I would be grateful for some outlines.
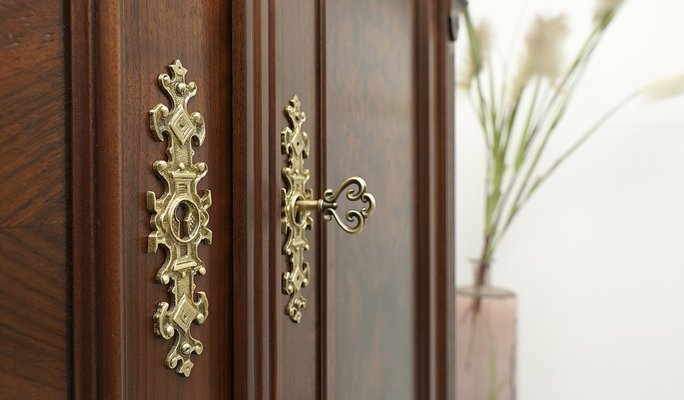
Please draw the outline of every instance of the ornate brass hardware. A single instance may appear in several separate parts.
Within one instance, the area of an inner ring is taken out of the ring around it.
[[[281,170],[287,189],[282,189],[281,224],[282,233],[288,236],[282,251],[290,257],[291,270],[283,274],[282,291],[291,297],[286,308],[286,312],[294,323],[300,323],[302,315],[301,309],[305,307],[307,301],[300,291],[309,284],[310,275],[308,262],[304,262],[304,252],[309,249],[309,244],[304,232],[311,227],[313,221],[311,215],[311,211],[320,211],[327,221],[334,219],[344,231],[353,235],[364,229],[366,219],[371,216],[377,205],[372,194],[366,192],[366,182],[360,177],[347,178],[335,191],[329,189],[325,190],[322,199],[314,199],[312,191],[305,187],[311,173],[304,167],[304,159],[308,157],[310,147],[307,133],[301,129],[307,115],[302,111],[300,99],[295,94],[285,109],[292,126],[281,129],[281,151],[288,156],[288,165]],[[345,215],[346,222],[342,220],[336,211],[338,207],[337,200],[345,190],[347,199],[351,201],[359,200],[368,205],[360,210],[350,210]]]
[[[175,335],[175,342],[165,359],[166,365],[187,377],[195,364],[189,359],[192,353],[202,354],[203,344],[190,335],[191,323],[203,324],[208,314],[208,302],[205,292],[197,292],[197,302],[194,295],[195,287],[194,278],[196,274],[205,275],[207,265],[197,256],[200,242],[211,244],[212,232],[207,226],[209,220],[208,209],[211,204],[211,194],[208,189],[200,195],[197,191],[198,182],[207,174],[207,165],[203,162],[193,163],[193,138],[198,146],[203,143],[205,136],[204,118],[197,112],[190,114],[187,109],[187,102],[198,92],[194,82],[185,83],[186,70],[178,59],[174,64],[168,65],[173,75],[160,74],[157,80],[173,103],[171,111],[164,104],[157,104],[150,112],[150,127],[156,141],[163,141],[166,133],[168,144],[167,151],[168,161],[156,160],[152,168],[164,183],[165,193],[158,199],[153,191],[147,191],[147,208],[151,213],[150,224],[152,231],[148,237],[148,253],[155,253],[160,245],[166,249],[166,260],[156,274],[156,281],[169,286],[169,290],[173,295],[172,303],[160,302],[153,317],[155,334],[165,339],[170,339]]]

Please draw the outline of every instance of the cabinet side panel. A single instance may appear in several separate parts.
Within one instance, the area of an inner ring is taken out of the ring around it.
[[[0,73],[0,161],[0,258],[2,262],[0,308],[2,314],[0,330],[0,392],[4,398],[26,398],[63,399],[70,396],[70,305],[68,293],[69,272],[67,242],[67,123],[65,47],[65,10],[62,2],[45,0],[4,1],[0,9],[0,58],[4,61]]]

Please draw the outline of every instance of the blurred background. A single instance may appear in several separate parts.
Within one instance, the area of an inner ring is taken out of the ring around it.
[[[490,275],[492,284],[512,290],[518,295],[517,393],[520,400],[637,399],[684,399],[684,289],[684,96],[660,102],[637,100],[618,113],[543,186],[517,218],[499,248]],[[563,123],[549,144],[547,165],[576,139],[603,113],[630,92],[654,80],[684,71],[684,3],[668,0],[627,0],[597,51]],[[475,113],[462,92],[457,95],[456,227],[457,285],[467,285],[473,282],[473,260],[479,256],[483,226],[485,150]],[[487,18],[494,30],[494,46],[497,56],[516,66],[526,29],[535,14],[551,15],[566,12],[570,29],[565,52],[570,59],[591,26],[595,0],[474,0],[468,5],[475,21]],[[459,66],[466,44],[462,28],[456,58]]]

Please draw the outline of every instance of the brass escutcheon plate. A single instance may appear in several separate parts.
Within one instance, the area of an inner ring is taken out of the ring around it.
[[[209,216],[207,211],[211,204],[211,193],[207,190],[200,194],[196,191],[198,183],[207,173],[207,164],[193,162],[193,140],[199,147],[205,139],[205,124],[200,112],[188,113],[187,102],[198,92],[194,82],[185,83],[186,70],[177,59],[173,64],[169,65],[172,75],[160,74],[157,81],[173,103],[170,111],[164,104],[157,104],[150,112],[150,128],[156,141],[163,141],[166,135],[168,161],[158,160],[153,163],[153,170],[164,183],[165,191],[158,199],[154,192],[148,190],[146,200],[147,208],[151,212],[150,223],[152,231],[148,236],[148,253],[155,253],[160,245],[166,249],[166,260],[156,274],[157,282],[167,285],[172,297],[171,303],[160,302],[153,317],[155,334],[165,339],[170,339],[175,336],[175,342],[165,358],[165,365],[188,378],[194,365],[190,358],[192,353],[202,354],[203,344],[191,336],[190,331],[193,322],[202,325],[208,314],[208,302],[205,292],[199,291],[195,300],[195,276],[206,274],[206,264],[197,256],[200,242],[211,244],[212,233],[208,226]]]
[[[306,188],[311,173],[305,166],[305,159],[309,154],[310,147],[308,135],[302,128],[307,116],[302,110],[299,98],[294,95],[285,110],[291,126],[281,129],[281,152],[287,155],[287,166],[281,169],[286,188],[281,190],[281,232],[287,237],[282,252],[289,257],[291,269],[283,274],[282,291],[290,297],[286,307],[286,313],[294,323],[300,323],[302,316],[301,310],[306,306],[307,301],[301,290],[308,285],[310,277],[309,264],[304,261],[305,253],[309,248],[309,243],[306,237],[306,230],[310,229],[313,221],[311,213],[315,211],[320,212],[326,221],[334,220],[346,233],[357,234],[364,229],[365,223],[375,210],[376,204],[374,196],[367,192],[366,182],[362,178],[356,177],[347,178],[336,190],[326,189],[321,199],[315,199],[311,190]],[[349,202],[359,201],[366,205],[359,210],[353,209],[347,211],[342,218],[337,211],[338,206],[337,202],[343,193]]]

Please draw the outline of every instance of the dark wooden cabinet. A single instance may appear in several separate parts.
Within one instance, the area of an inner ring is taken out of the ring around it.
[[[0,398],[81,399],[454,399],[453,342],[453,61],[448,22],[451,0],[303,0],[167,1],[17,0],[0,3],[1,73],[0,200],[0,255],[4,266],[0,275]],[[159,102],[171,106],[156,80],[176,58],[181,60],[198,89],[188,108],[203,114],[206,125],[205,144],[196,148],[195,161],[207,162],[209,169],[199,188],[212,190],[209,226],[213,232],[212,245],[200,245],[200,257],[207,263],[207,274],[196,278],[197,290],[206,291],[210,309],[205,323],[192,326],[192,334],[205,345],[188,378],[163,365],[172,342],[153,335],[153,315],[159,301],[170,301],[166,286],[154,281],[166,253],[146,253],[151,221],[144,194],[150,190],[160,195],[165,189],[152,168],[153,161],[166,158],[166,144],[153,140],[148,111]],[[282,292],[282,276],[291,266],[282,251],[281,192],[286,156],[281,153],[280,131],[289,124],[284,110],[292,96],[297,94],[308,117],[303,127],[310,137],[309,186],[316,197],[354,174],[364,178],[378,205],[362,233],[352,236],[315,214],[309,237],[310,282],[303,290],[308,302],[297,325],[285,313],[289,296]]]

